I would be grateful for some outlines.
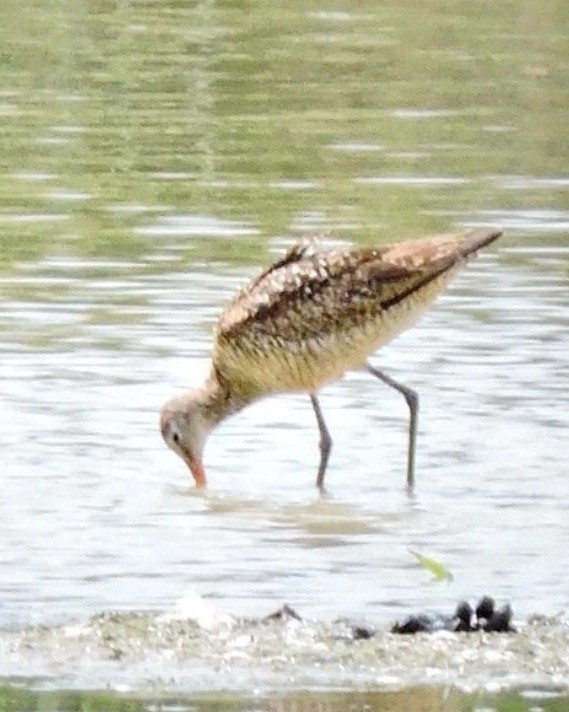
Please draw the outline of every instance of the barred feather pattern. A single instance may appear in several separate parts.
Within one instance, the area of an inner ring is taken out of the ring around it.
[[[498,232],[487,231],[473,234],[455,233],[396,243],[384,247],[327,249],[312,242],[299,243],[242,289],[223,311],[217,326],[214,345],[213,364],[218,377],[230,385],[234,395],[248,401],[264,395],[282,392],[314,392],[321,386],[341,376],[345,371],[359,368],[369,355],[417,320],[460,268],[481,248],[498,237]]]

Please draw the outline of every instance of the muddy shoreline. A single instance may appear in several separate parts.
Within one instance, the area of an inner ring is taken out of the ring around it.
[[[128,690],[132,692],[211,693],[314,689],[341,690],[367,689],[386,690],[408,689],[419,686],[451,686],[466,693],[505,690],[534,686],[569,693],[569,626],[563,619],[535,616],[526,621],[516,621],[516,633],[501,634],[478,631],[465,634],[442,631],[401,636],[389,632],[389,627],[348,619],[326,622],[305,620],[291,615],[270,615],[257,618],[236,617],[200,601],[191,613],[105,612],[85,620],[53,626],[35,626],[19,630],[0,630],[0,677],[6,681],[17,682],[27,688],[53,689]],[[369,638],[356,634],[363,629],[373,631]]]

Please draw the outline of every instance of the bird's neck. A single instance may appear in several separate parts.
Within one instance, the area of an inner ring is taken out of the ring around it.
[[[203,388],[203,412],[206,419],[214,427],[227,418],[241,410],[252,402],[257,399],[253,396],[231,387],[229,383],[220,374],[214,367],[211,372]]]

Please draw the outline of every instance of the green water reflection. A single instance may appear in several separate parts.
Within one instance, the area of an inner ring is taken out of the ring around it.
[[[569,698],[549,691],[530,691],[522,693],[482,694],[466,694],[453,690],[433,688],[419,688],[389,692],[307,692],[258,694],[250,698],[224,694],[202,696],[174,697],[159,693],[146,697],[100,692],[59,691],[55,692],[38,692],[7,686],[0,688],[0,709],[4,712],[18,712],[26,710],[41,710],[53,712],[91,712],[112,710],[116,712],[140,712],[173,711],[218,712],[225,710],[236,712],[330,712],[362,711],[371,712],[480,712],[561,712],[567,709]]]
[[[405,3],[361,1],[344,10],[314,1],[278,3],[194,1],[66,3],[52,2],[4,3],[0,12],[0,227],[0,258],[6,267],[15,260],[36,259],[53,252],[140,259],[156,250],[156,240],[138,231],[166,215],[181,214],[251,222],[259,232],[252,238],[236,240],[193,235],[196,248],[176,256],[178,266],[198,257],[259,260],[259,247],[267,236],[322,230],[340,232],[365,242],[449,228],[456,216],[478,210],[567,208],[566,189],[499,189],[494,178],[501,175],[556,176],[567,168],[567,35],[569,9],[565,1],[501,3],[442,0]]]

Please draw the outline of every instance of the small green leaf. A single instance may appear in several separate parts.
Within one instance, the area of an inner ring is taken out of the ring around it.
[[[410,550],[410,552],[417,560],[421,567],[431,573],[435,581],[453,581],[453,574],[440,562],[430,557],[425,556],[414,550]]]

